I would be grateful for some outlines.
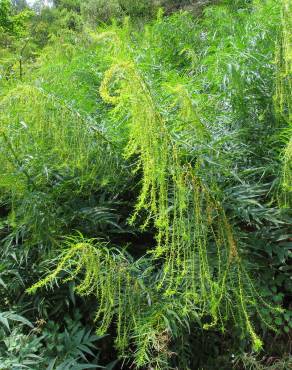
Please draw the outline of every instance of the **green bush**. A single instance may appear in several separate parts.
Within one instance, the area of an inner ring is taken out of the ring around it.
[[[62,325],[52,321],[39,320],[34,326],[22,316],[9,312],[0,313],[0,323],[5,325],[0,327],[0,365],[2,370],[18,369],[25,368],[31,370],[53,369],[60,370],[66,370],[106,368],[99,364],[99,352],[95,344],[102,339],[91,333],[91,330],[81,324],[80,319],[80,315],[77,311],[73,319],[65,315]],[[21,322],[10,329],[9,322]],[[28,326],[32,329],[28,332],[24,328]]]
[[[120,5],[118,0],[113,0],[109,1],[105,0],[90,0],[90,1],[82,3],[81,8],[81,12],[85,20],[90,24],[94,26],[101,22],[107,22],[114,18],[119,18],[123,16],[122,9]]]
[[[291,285],[289,260],[291,256],[290,161],[291,103],[290,19],[279,1],[224,1],[206,8],[199,19],[188,12],[178,12],[166,17],[160,10],[155,19],[142,26],[140,17],[151,13],[143,2],[117,2],[116,17],[120,19],[132,12],[135,21],[110,22],[111,10],[106,10],[106,18],[89,9],[87,15],[94,28],[70,27],[70,18],[80,21],[79,8],[73,14],[68,1],[47,13],[56,15],[41,55],[24,74],[22,83],[17,77],[1,79],[0,122],[0,237],[1,241],[0,300],[2,312],[27,310],[28,319],[36,322],[36,316],[51,322],[45,340],[53,353],[62,354],[68,329],[58,320],[80,308],[83,326],[95,326],[99,334],[109,334],[104,346],[105,363],[110,362],[117,351],[120,359],[135,368],[150,367],[157,369],[228,368],[235,366],[271,366],[263,357],[285,358],[291,323]],[[25,328],[15,329],[15,338],[29,335]],[[261,347],[263,341],[267,353],[249,354]],[[279,339],[277,345],[269,346],[275,337]],[[291,1],[285,0],[282,4],[289,8]],[[75,338],[84,338],[72,329]],[[19,351],[13,361],[22,356]],[[101,24],[105,20],[112,25]]]

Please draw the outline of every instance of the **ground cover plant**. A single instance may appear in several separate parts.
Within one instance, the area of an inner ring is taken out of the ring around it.
[[[290,368],[292,313],[291,249],[292,231],[291,203],[292,0],[149,2],[109,1],[105,7],[102,1],[66,1],[54,1],[53,6],[28,9],[25,3],[0,1],[1,52],[0,57],[0,228],[1,250],[0,279],[0,369],[66,369],[113,368],[170,369]]]

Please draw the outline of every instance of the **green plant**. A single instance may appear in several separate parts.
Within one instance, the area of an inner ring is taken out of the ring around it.
[[[237,324],[251,335],[255,349],[260,347],[260,341],[252,326],[248,312],[258,299],[258,294],[246,271],[238,244],[226,213],[233,214],[222,206],[222,197],[228,192],[220,175],[232,177],[232,151],[225,150],[212,128],[202,123],[210,112],[209,120],[214,117],[210,107],[202,105],[203,101],[198,99],[197,104],[199,108],[195,110],[190,92],[181,84],[171,84],[174,79],[181,79],[168,73],[164,76],[170,92],[162,115],[159,109],[159,100],[156,96],[158,87],[151,89],[146,81],[147,77],[135,62],[135,50],[128,42],[130,29],[127,22],[119,33],[115,26],[95,39],[101,44],[111,45],[106,50],[104,60],[112,65],[105,74],[99,91],[105,102],[115,106],[111,112],[114,121],[128,114],[126,131],[129,138],[124,148],[124,154],[127,160],[135,159],[135,173],[142,173],[141,190],[130,222],[134,223],[141,214],[147,216],[141,224],[144,229],[151,225],[156,228],[157,247],[149,253],[150,265],[162,260],[161,276],[155,288],[165,296],[165,307],[169,298],[179,295],[185,309],[180,314],[184,317],[198,315],[205,320],[204,328],[210,328],[218,324],[224,331],[224,323],[230,315],[234,317]],[[116,281],[109,284],[114,275],[118,279],[119,254],[108,255],[106,248],[85,241],[74,245],[66,251],[54,273],[35,285],[31,291],[52,281],[64,268],[73,267],[70,279],[84,269],[86,276],[77,291],[82,294],[96,289],[98,302],[102,301],[100,331],[105,332],[113,319],[116,299],[118,313],[126,303],[118,301],[119,290],[134,284],[130,273],[129,281]],[[242,86],[248,91],[253,88],[249,79],[242,81],[238,73],[240,66],[230,66],[228,90],[233,88],[239,94],[235,97],[221,90],[220,81],[212,81],[214,90],[230,104],[231,109],[223,112],[230,115],[230,119],[246,121],[250,113],[243,109]],[[136,365],[145,365],[159,346],[157,341],[160,335],[162,340],[169,340],[162,335],[167,329],[148,318],[149,331],[148,342],[140,350],[141,342],[137,343]],[[203,78],[198,71],[196,77],[204,83],[214,75],[222,76],[231,57],[222,44],[217,55],[203,56],[203,61],[211,66]],[[229,17],[230,29],[222,26],[221,33],[228,32],[237,25],[229,8],[223,7],[218,10],[210,8],[204,24],[208,27],[214,13],[220,30],[220,17],[222,13]],[[124,326],[122,337],[127,337],[126,329],[131,331],[131,323],[123,324],[124,314],[118,317],[118,327]],[[221,55],[225,55],[226,61],[222,67],[212,71],[214,59],[218,60]],[[105,266],[105,283],[98,282],[100,266]],[[222,174],[215,173],[212,161],[222,166]],[[161,367],[168,355],[166,350],[156,365]],[[196,149],[190,157],[186,151],[186,144]],[[134,331],[144,330],[142,323],[134,326]],[[108,291],[107,286],[120,286],[117,291]],[[120,333],[116,344],[123,349]],[[131,264],[122,273],[131,272]],[[231,187],[234,192],[236,187],[231,179]],[[159,18],[155,27],[162,27]],[[239,24],[237,33],[244,32]],[[134,311],[134,323],[139,322]],[[218,150],[222,155],[215,159]],[[193,300],[193,308],[189,301],[190,296]],[[259,15],[265,8],[259,7]],[[240,53],[236,45],[234,53]],[[266,40],[261,47],[267,48]],[[220,42],[220,33],[215,42]],[[154,324],[157,334],[152,332]],[[246,204],[251,204],[248,196]],[[237,305],[229,305],[236,300]],[[254,21],[260,16],[256,13]],[[240,202],[244,205],[244,196]],[[151,32],[146,35],[151,39]],[[174,329],[168,331],[173,335]],[[224,138],[229,136],[224,132]]]
[[[279,358],[285,354],[284,343],[289,341],[290,297],[291,219],[289,197],[290,82],[289,13],[284,11],[291,3],[275,1],[221,1],[205,8],[199,19],[185,11],[166,16],[159,10],[156,18],[142,25],[144,2],[110,2],[106,5],[123,4],[123,12],[116,12],[117,20],[107,26],[99,24],[98,31],[82,27],[78,1],[59,1],[35,18],[45,30],[44,38],[35,43],[46,45],[37,61],[25,70],[22,83],[16,82],[17,75],[12,73],[1,80],[0,196],[1,202],[1,309],[8,310],[20,305],[27,308],[31,321],[35,314],[54,323],[47,337],[63,344],[66,330],[57,319],[79,306],[84,320],[93,326],[92,316],[97,312],[95,324],[100,334],[108,333],[106,353],[118,350],[120,358],[134,363],[133,367],[172,368],[231,368],[232,355],[258,349],[262,341],[267,354]],[[89,21],[95,26],[96,18],[92,3],[85,4]],[[38,289],[45,285],[51,287],[64,283],[56,289]],[[23,293],[30,285],[34,296]],[[131,21],[123,15],[136,14]]]
[[[243,354],[245,355],[238,356],[234,361],[234,368],[236,369],[263,370],[283,370],[288,369],[292,366],[292,361],[291,356],[284,357],[283,359],[267,358],[268,359],[259,360],[254,356],[247,354]]]
[[[114,18],[119,18],[122,14],[122,10],[118,0],[110,0],[112,1],[100,0],[96,1],[92,0],[82,4],[81,9],[82,14],[85,20],[94,26],[98,24],[98,22],[109,21]]]
[[[96,342],[101,339],[101,338],[93,334],[80,323],[80,314],[77,313],[73,319],[65,316],[63,331],[60,324],[50,321],[47,323],[41,333],[41,337],[45,347],[45,363],[48,369],[64,370],[67,369],[79,369],[102,368],[104,367],[98,365],[98,358],[99,352],[97,352]],[[91,359],[90,363],[88,360],[88,355]]]
[[[292,128],[292,120],[291,116],[292,108],[292,61],[291,34],[290,30],[292,22],[291,19],[290,14],[292,7],[291,1],[287,0],[283,1],[282,14],[282,21],[283,27],[279,49],[277,56],[278,71],[277,88],[275,98],[276,108],[279,115],[279,121],[283,120],[285,123],[285,127],[282,132],[282,139],[286,145],[282,153],[283,168],[282,179],[282,185],[284,194],[283,201],[284,205],[288,207],[291,206],[292,180],[291,176],[292,170],[292,142],[291,138]]]
[[[51,369],[62,370],[76,369],[107,368],[99,364],[99,351],[95,343],[102,338],[92,334],[90,330],[81,324],[80,319],[80,314],[77,312],[72,320],[69,316],[65,316],[63,325],[50,321],[39,320],[35,327],[25,318],[12,312],[2,312],[0,315],[0,323],[5,326],[0,328],[0,365],[2,370],[27,368],[33,370]],[[20,322],[11,329],[8,321]],[[32,330],[27,333],[24,326],[29,326]]]

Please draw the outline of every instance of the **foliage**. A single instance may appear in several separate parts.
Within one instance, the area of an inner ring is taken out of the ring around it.
[[[86,126],[81,116],[68,106],[64,105],[52,96],[37,88],[24,85],[12,91],[1,101],[2,123],[1,159],[3,163],[1,170],[2,201],[17,205],[15,209],[11,209],[11,223],[17,223],[23,230],[22,239],[26,239],[26,231],[35,239],[29,243],[35,243],[48,241],[53,242],[54,234],[59,234],[69,220],[65,220],[64,209],[57,209],[53,206],[60,198],[64,202],[68,202],[74,192],[78,195],[82,190],[82,197],[89,195],[92,188],[102,187],[110,183],[114,183],[117,178],[117,170],[110,166],[111,154],[104,154],[109,144],[105,141],[92,121],[92,126]],[[108,160],[107,164],[100,161],[106,155]],[[111,164],[115,167],[114,157]],[[111,177],[115,173],[115,179]],[[62,218],[64,223],[60,223]]]
[[[111,362],[118,355],[123,367],[166,369],[215,368],[278,366],[289,364],[286,354],[291,330],[291,239],[291,78],[290,57],[291,1],[221,1],[205,8],[199,18],[188,12],[178,12],[165,17],[158,2],[111,1],[107,3],[60,0],[51,8],[39,9],[22,36],[13,36],[9,45],[0,52],[13,57],[6,65],[1,58],[4,74],[0,81],[0,235],[1,245],[0,290],[2,319],[11,344],[11,356],[5,360],[17,363],[35,361],[30,366],[66,367],[68,362],[98,364]],[[102,338],[102,352],[86,341],[94,324]],[[19,318],[23,311],[30,322],[42,322],[29,332],[27,322],[11,323],[6,320]],[[29,40],[24,53],[28,59],[19,58],[21,45],[29,33]],[[73,318],[77,306],[82,316],[62,321],[64,316]],[[172,12],[178,2],[163,3]],[[266,353],[253,354],[262,344]],[[18,74],[16,60],[21,60],[22,72]],[[197,7],[197,3],[184,2],[179,5]],[[3,341],[2,352],[8,348]]]
[[[130,16],[134,21],[138,21],[142,18],[150,19],[154,17],[160,9],[164,9],[168,14],[179,9],[186,9],[195,13],[198,14],[203,7],[213,2],[212,0],[202,0],[204,1],[196,0],[106,0],[90,0],[86,2],[81,2],[81,12],[85,21],[94,26],[104,22],[108,23],[114,19],[121,22],[125,16]]]
[[[253,356],[246,354],[244,354],[235,359],[234,363],[234,367],[236,368],[240,368],[254,370],[284,370],[290,368],[292,364],[292,360],[290,356],[288,356],[280,360],[271,358],[267,362],[258,360]],[[269,364],[266,363],[268,362]]]
[[[25,24],[30,17],[32,16],[32,12],[25,8],[21,12],[14,14],[12,5],[9,0],[1,0],[0,5],[0,27],[1,33],[7,33],[12,35],[19,36],[23,35],[25,31]]]
[[[34,13],[26,7],[20,7],[17,11],[18,7],[12,6],[11,1],[1,0],[0,5],[0,81],[5,78],[6,79],[22,74],[21,67],[24,59],[29,57],[31,52],[27,46],[29,34],[30,23]]]
[[[282,135],[286,145],[285,149],[283,151],[283,166],[282,183],[285,194],[284,201],[287,206],[291,206],[292,180],[291,176],[292,170],[291,166],[292,164],[292,142],[291,138],[292,128],[292,121],[291,117],[292,107],[292,61],[291,34],[290,30],[292,24],[291,17],[289,17],[292,7],[291,1],[283,1],[282,18],[282,22],[283,26],[281,42],[277,56],[277,60],[279,68],[277,84],[277,89],[275,98],[276,104],[276,108],[280,117],[278,118],[285,121],[286,125]]]
[[[1,328],[0,337],[0,361],[1,369],[19,369],[24,367],[28,369],[38,370],[39,369],[58,369],[56,370],[76,369],[105,368],[98,365],[98,356],[91,351],[97,349],[95,342],[101,339],[95,335],[80,323],[80,317],[78,314],[72,319],[68,317],[64,317],[64,329],[58,324],[52,321],[39,321],[35,327],[23,317],[10,312],[0,314],[1,321],[6,327],[6,331]],[[15,326],[11,331],[7,324],[7,319],[17,321],[32,328],[30,332],[26,333],[22,325]]]

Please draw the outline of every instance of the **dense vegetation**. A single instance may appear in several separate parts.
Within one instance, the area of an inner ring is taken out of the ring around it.
[[[50,5],[39,1],[30,9],[24,0],[0,0],[0,369],[139,369],[287,369],[291,367],[292,291],[291,260],[292,236],[292,0],[179,1],[173,0],[57,0]]]

